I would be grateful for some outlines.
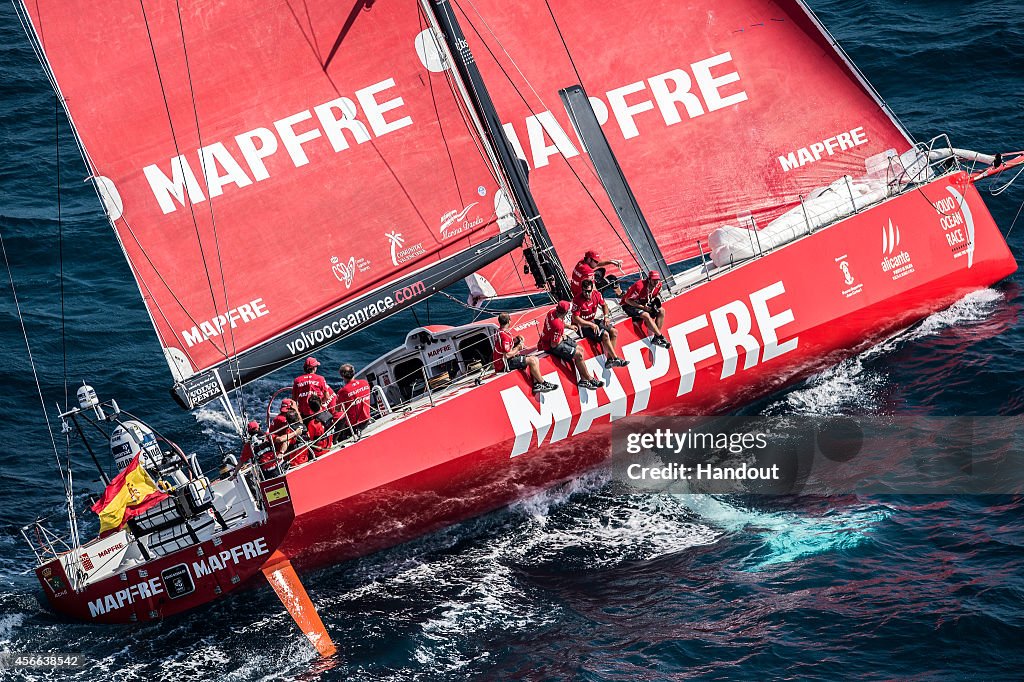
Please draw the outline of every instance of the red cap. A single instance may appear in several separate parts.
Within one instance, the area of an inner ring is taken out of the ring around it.
[[[596,261],[601,261],[599,254],[595,250],[591,249],[586,252],[584,258]]]
[[[566,301],[560,301],[556,306],[555,310],[561,314],[565,314],[570,310],[571,306],[570,302]]]
[[[295,407],[295,401],[289,398],[284,398],[281,403],[281,412],[291,407]]]
[[[659,281],[661,278],[659,271],[653,270],[648,273],[648,279],[652,281]]]
[[[255,421],[249,421],[247,427],[247,428],[250,433],[254,433],[260,431],[260,426],[259,422]]]
[[[319,366],[320,364],[315,357],[310,357],[305,360],[304,364],[304,368],[311,369]]]

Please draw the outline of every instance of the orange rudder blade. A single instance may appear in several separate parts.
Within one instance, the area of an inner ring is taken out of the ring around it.
[[[287,557],[276,550],[262,568],[263,573],[286,609],[320,655],[325,658],[336,654],[336,649],[320,617]]]

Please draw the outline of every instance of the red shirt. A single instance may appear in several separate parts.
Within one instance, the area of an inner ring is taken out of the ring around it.
[[[556,308],[550,311],[545,318],[544,324],[538,345],[539,349],[547,351],[560,343],[564,336],[565,332],[565,324],[562,317]]]
[[[321,397],[325,405],[329,401],[325,398],[333,393],[324,378],[317,374],[311,372],[300,376],[294,380],[292,390],[292,398],[297,402],[300,415],[304,418],[312,415],[308,403],[309,396],[314,392],[318,393]]]
[[[594,279],[595,271],[591,266],[586,263],[585,259],[578,262],[572,273],[570,286],[571,292],[574,297],[580,295],[582,288],[582,282],[586,279]]]
[[[649,305],[654,298],[660,293],[662,286],[661,280],[652,288],[648,289],[646,280],[641,279],[632,285],[623,296],[622,301],[627,304],[631,301],[638,301],[640,305]]]
[[[262,469],[266,470],[272,468],[276,462],[276,453],[272,442],[268,433],[257,434],[266,440],[260,444],[258,452],[258,462]],[[253,445],[249,442],[245,442],[241,451],[240,464],[243,464],[251,460],[254,456]]]
[[[504,372],[506,368],[505,363],[505,355],[511,352],[514,347],[514,338],[510,331],[504,330],[499,330],[496,336],[493,351],[493,364],[495,372]]]
[[[371,389],[367,381],[360,379],[353,379],[337,390],[337,406],[347,414],[348,420],[342,419],[342,425],[350,424],[354,426],[361,424],[369,420],[370,416],[370,401]],[[337,416],[340,418],[340,412]]]
[[[324,423],[317,418],[312,418],[306,421],[307,436],[310,441],[315,443],[311,448],[315,456],[319,456],[331,448],[333,439],[333,436],[323,437],[326,431]]]
[[[577,295],[573,301],[573,314],[588,322],[594,322],[598,310],[602,308],[605,302],[602,294],[595,289],[591,293],[590,297],[584,297],[582,293]]]
[[[308,449],[304,447],[294,450],[295,443],[295,439],[291,438],[282,445],[277,445],[277,452],[284,455],[284,459],[288,462],[291,467],[308,461]],[[278,414],[271,422],[269,431],[272,436],[280,436],[286,433],[289,428],[293,428],[285,414]]]

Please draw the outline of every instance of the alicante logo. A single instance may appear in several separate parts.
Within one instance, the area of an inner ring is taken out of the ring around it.
[[[354,257],[350,257],[347,263],[340,263],[338,257],[331,257],[332,266],[332,270],[336,278],[345,284],[346,289],[349,289],[353,283],[356,271],[356,263]]]
[[[914,269],[910,254],[905,250],[900,249],[902,238],[899,226],[890,219],[887,226],[882,226],[882,251],[883,257],[881,264],[883,272],[890,273],[894,281],[913,273]]]

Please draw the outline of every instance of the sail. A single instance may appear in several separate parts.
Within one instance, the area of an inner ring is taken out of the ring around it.
[[[796,205],[800,197],[845,175],[864,176],[866,160],[891,148],[901,153],[913,145],[910,138],[804,5],[796,0],[633,0],[522,0],[513,4],[499,0],[452,1],[512,144],[531,168],[530,186],[563,265],[570,270],[586,250],[594,247],[604,259],[622,259],[624,274],[638,270],[621,229],[557,94],[560,89],[581,82],[588,92],[603,129],[668,262],[679,262],[706,252],[709,232],[748,213],[760,227]],[[533,291],[533,283],[518,260],[506,257],[481,271],[500,297]]]
[[[138,0],[34,0],[23,5],[81,143],[88,166],[132,270],[185,404],[192,407],[321,347],[420,300],[519,246],[522,228],[497,225],[495,199],[499,185],[441,53],[416,1],[335,3],[327,0],[228,2]]]

